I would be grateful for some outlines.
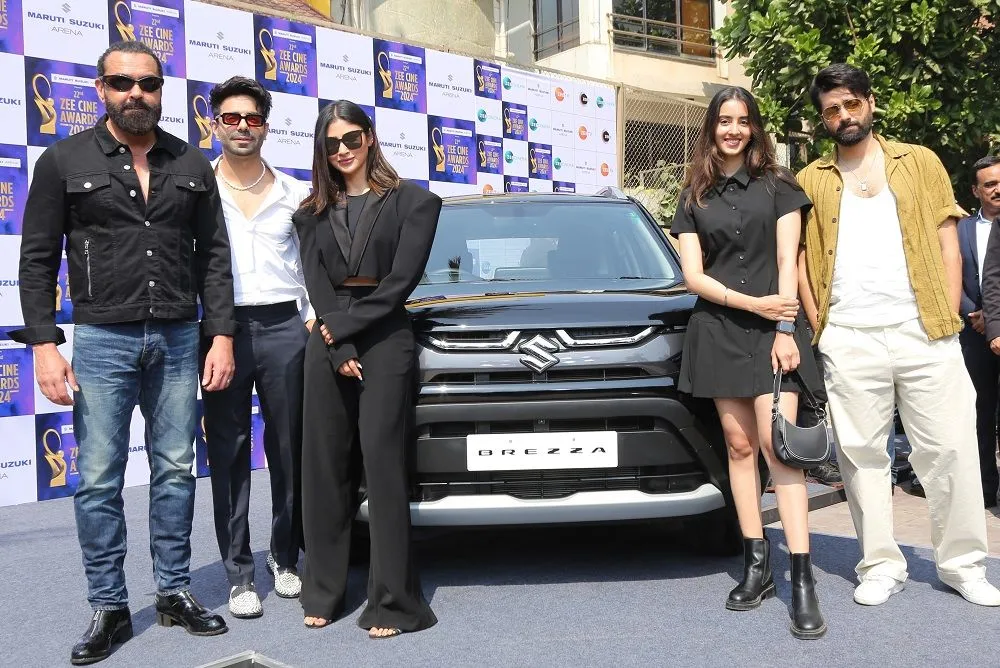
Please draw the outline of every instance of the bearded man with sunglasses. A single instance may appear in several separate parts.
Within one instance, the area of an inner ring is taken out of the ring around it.
[[[13,339],[33,346],[36,378],[43,394],[54,403],[72,407],[79,479],[73,504],[93,614],[90,626],[71,652],[72,664],[90,664],[106,658],[114,645],[132,638],[132,627],[123,567],[127,546],[122,495],[132,412],[137,403],[145,419],[150,474],[149,525],[156,591],[155,606],[158,625],[180,625],[193,635],[216,635],[228,630],[224,620],[198,604],[189,591],[190,538],[195,490],[192,441],[195,428],[200,335],[210,340],[202,374],[206,394],[228,387],[234,372],[232,337],[236,329],[229,243],[214,174],[206,157],[183,141],[157,128],[161,111],[162,66],[154,52],[140,42],[118,42],[98,59],[96,89],[108,112],[94,127],[52,144],[37,160],[24,214],[20,264],[20,295],[25,327],[10,333]],[[66,338],[55,322],[56,286],[65,238],[74,321],[72,367],[57,350]],[[204,314],[199,328],[196,297],[200,295]]]
[[[962,266],[956,222],[965,213],[957,206],[949,177],[937,156],[926,147],[888,141],[872,132],[875,100],[867,74],[855,67],[837,63],[817,73],[810,90],[812,101],[837,146],[835,152],[808,165],[797,177],[815,208],[808,215],[800,264],[800,296],[816,334],[846,493],[862,552],[854,598],[861,605],[880,605],[902,589],[908,576],[906,562],[894,539],[889,457],[886,448],[896,407],[912,447],[910,462],[923,485],[929,505],[934,556],[940,580],[972,603],[1000,607],[1000,592],[986,580],[987,533],[980,488],[974,390],[959,345]]]
[[[222,155],[213,163],[231,242],[237,322],[241,325],[234,339],[236,374],[230,387],[204,396],[205,428],[213,494],[216,535],[230,584],[229,611],[235,618],[257,618],[264,612],[254,584],[255,565],[250,546],[248,513],[251,483],[251,400],[255,384],[264,420],[263,444],[271,483],[272,508],[271,539],[266,564],[275,579],[274,591],[281,598],[297,598],[302,586],[296,569],[302,538],[300,511],[300,470],[302,439],[303,366],[306,342],[315,318],[307,296],[299,256],[299,242],[291,217],[309,192],[308,186],[271,167],[260,155],[268,130],[267,120],[272,104],[271,94],[253,79],[236,76],[214,87],[209,96],[215,135],[222,145]]]

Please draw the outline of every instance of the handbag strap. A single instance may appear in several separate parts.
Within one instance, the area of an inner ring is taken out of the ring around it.
[[[820,421],[826,420],[826,411],[810,389],[800,373],[792,372],[797,374],[807,399],[807,405],[811,407]],[[772,403],[772,420],[776,418],[779,413],[780,390],[783,374],[780,368],[774,375],[774,381]]]

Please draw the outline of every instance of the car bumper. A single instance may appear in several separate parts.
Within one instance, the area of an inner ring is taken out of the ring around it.
[[[552,499],[519,499],[505,495],[455,495],[432,501],[410,503],[411,521],[414,526],[472,526],[570,523],[639,520],[691,516],[709,512],[725,507],[727,501],[717,486],[706,483],[691,491],[667,494],[649,494],[633,490],[580,492],[564,498]],[[367,499],[360,507],[358,519],[368,521],[368,504]]]

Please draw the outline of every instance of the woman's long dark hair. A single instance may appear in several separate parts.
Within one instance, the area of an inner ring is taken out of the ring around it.
[[[794,178],[788,171],[777,164],[774,145],[765,130],[758,104],[752,94],[743,87],[729,86],[718,91],[712,98],[694,148],[692,160],[685,177],[684,187],[689,189],[684,205],[690,213],[693,206],[704,207],[704,198],[724,174],[724,158],[717,147],[715,137],[722,105],[729,100],[736,100],[746,105],[751,135],[743,153],[744,163],[750,178],[761,178],[768,175],[785,181],[799,189]]]
[[[315,128],[313,165],[312,170],[312,193],[301,203],[300,208],[309,209],[318,214],[329,206],[343,201],[346,195],[346,187],[343,175],[330,164],[326,143],[328,127],[335,120],[341,120],[359,127],[372,138],[372,144],[369,148],[366,163],[366,174],[369,187],[380,197],[385,191],[399,186],[400,179],[394,168],[389,164],[381,150],[378,139],[370,119],[362,108],[348,100],[337,100],[320,109]]]

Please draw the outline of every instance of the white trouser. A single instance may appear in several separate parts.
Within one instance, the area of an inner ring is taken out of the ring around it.
[[[909,461],[924,488],[930,511],[932,544],[939,577],[948,584],[985,577],[984,561],[988,551],[985,516],[982,500],[976,430],[975,392],[965,366],[957,334],[930,342],[918,319],[893,326],[863,329],[827,325],[819,342],[832,421],[847,498],[863,555],[856,568],[859,578],[869,575],[886,575],[903,582],[907,577],[906,562],[894,539],[889,457],[886,448],[895,404],[912,449]]]

